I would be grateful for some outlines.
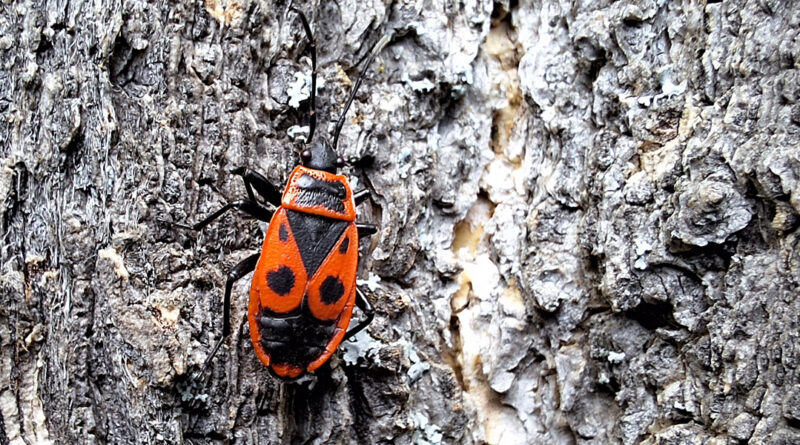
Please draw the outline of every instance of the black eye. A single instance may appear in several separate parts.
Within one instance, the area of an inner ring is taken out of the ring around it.
[[[336,160],[335,166],[338,168],[340,168],[344,167],[345,163],[342,157],[338,157]]]
[[[301,152],[301,158],[304,164],[309,162],[311,160],[312,156],[312,154],[310,150],[306,149]]]

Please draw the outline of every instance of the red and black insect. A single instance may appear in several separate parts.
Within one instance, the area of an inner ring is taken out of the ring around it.
[[[231,270],[226,281],[224,300],[223,334],[206,362],[206,366],[230,333],[230,296],[233,283],[254,270],[250,293],[248,320],[253,345],[259,360],[280,378],[291,379],[316,370],[327,361],[342,341],[361,331],[373,320],[373,308],[366,298],[356,287],[359,239],[373,234],[378,230],[374,225],[356,223],[355,207],[369,196],[367,189],[353,193],[345,176],[335,174],[345,163],[335,150],[345,116],[362,81],[363,75],[356,82],[335,128],[332,147],[325,138],[313,139],[316,122],[315,108],[316,84],[316,47],[308,21],[300,11],[294,10],[299,16],[310,44],[312,67],[309,148],[301,152],[301,163],[292,172],[284,191],[280,192],[261,175],[247,168],[242,174],[248,198],[229,203],[203,220],[191,226],[176,224],[184,228],[199,230],[234,207],[255,218],[269,223],[261,252],[246,258]],[[389,39],[385,36],[373,49],[365,65],[369,66]],[[355,305],[366,315],[363,320],[348,329]],[[276,208],[272,210],[257,199],[254,190],[262,199]]]

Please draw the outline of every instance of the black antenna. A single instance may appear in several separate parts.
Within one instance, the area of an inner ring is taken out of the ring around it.
[[[293,6],[289,8],[301,17],[300,18],[307,37],[309,41],[310,47],[312,65],[311,88],[310,98],[311,100],[311,108],[309,112],[309,117],[310,121],[309,125],[310,129],[309,135],[306,141],[307,144],[312,141],[316,126],[316,109],[315,105],[316,91],[317,67],[316,54],[316,44],[312,34],[308,20],[302,12]]]
[[[365,73],[377,55],[386,45],[390,40],[390,35],[384,35],[374,46],[370,55],[361,74],[357,80],[346,103],[344,110],[337,123],[334,134],[332,147],[335,152],[339,136],[347,113],[362,82]]]

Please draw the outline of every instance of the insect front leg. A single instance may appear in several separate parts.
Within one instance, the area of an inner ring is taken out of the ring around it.
[[[270,210],[263,207],[256,202],[248,199],[249,200],[240,200],[229,203],[199,222],[194,224],[187,224],[165,221],[170,224],[177,227],[190,230],[199,231],[231,209],[236,208],[261,221],[268,222],[275,210]]]
[[[276,207],[280,206],[281,202],[282,193],[261,174],[246,167],[241,173],[248,196],[251,201],[256,201],[253,189],[267,202]]]

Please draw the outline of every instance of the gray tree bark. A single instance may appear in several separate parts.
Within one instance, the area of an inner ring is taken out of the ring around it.
[[[378,310],[375,322],[354,342],[347,342],[315,376],[293,383],[277,382],[254,356],[245,321],[249,281],[243,279],[233,290],[233,334],[212,363],[205,387],[192,380],[221,334],[221,302],[226,274],[234,264],[261,248],[264,225],[231,214],[197,234],[177,230],[162,221],[195,221],[245,192],[236,170],[249,166],[282,185],[303,146],[290,136],[307,122],[308,43],[286,1],[107,2],[21,0],[0,5],[1,268],[0,273],[0,444],[73,443],[329,443],[800,444],[800,249],[800,5],[790,0],[450,1],[297,1],[311,20],[319,50],[319,134],[330,136],[363,59],[383,33],[393,38],[367,73],[338,144],[353,182],[370,189],[374,198],[360,208],[359,219],[379,225],[380,233],[361,246],[360,283]]]

